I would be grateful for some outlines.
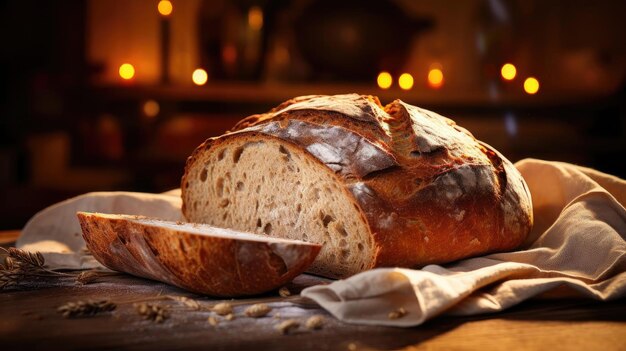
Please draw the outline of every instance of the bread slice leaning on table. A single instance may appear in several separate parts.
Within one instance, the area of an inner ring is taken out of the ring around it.
[[[531,199],[528,189],[520,174],[508,160],[488,145],[477,140],[466,130],[447,118],[397,100],[383,107],[376,97],[350,94],[331,96],[305,96],[289,100],[267,113],[248,117],[237,124],[231,132],[219,137],[208,139],[195,150],[188,160],[182,182],[183,213],[187,220],[274,237],[303,240],[323,244],[321,252],[308,271],[328,277],[343,278],[371,268],[385,266],[417,267],[432,263],[443,263],[486,253],[513,249],[524,241],[533,224]]]
[[[201,294],[229,297],[260,294],[284,285],[300,274],[313,262],[321,247],[317,244],[269,237],[199,224],[173,222],[132,215],[119,215],[78,212],[78,217],[88,249],[100,263],[111,269],[128,273],[138,276],[161,281]]]

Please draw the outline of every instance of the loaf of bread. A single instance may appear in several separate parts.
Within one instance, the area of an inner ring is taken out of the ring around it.
[[[208,139],[195,150],[188,160],[182,182],[183,213],[187,220],[277,237],[302,240],[323,244],[321,251],[309,271],[323,276],[342,278],[371,268],[384,266],[417,267],[432,263],[443,263],[481,254],[512,249],[521,244],[529,232],[533,223],[531,198],[524,180],[512,164],[493,148],[477,140],[466,130],[447,118],[397,100],[383,107],[376,97],[350,94],[331,96],[306,96],[289,100],[267,113],[248,117],[237,124],[232,131],[222,136]]]
[[[321,245],[299,241],[281,239],[241,232],[199,224],[180,223],[129,215],[118,215],[77,212],[87,247],[97,260],[108,268],[151,279],[162,281],[201,294],[229,297],[258,294],[279,288],[304,271],[313,261],[320,250]]]

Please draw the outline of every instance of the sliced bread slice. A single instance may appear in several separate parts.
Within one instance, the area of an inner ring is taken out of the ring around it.
[[[284,285],[306,269],[314,260],[322,245],[300,241],[276,238],[215,227],[208,225],[166,221],[139,216],[77,212],[78,217],[88,249],[100,263],[111,269],[171,284],[197,293],[225,297],[252,295],[266,292]]]

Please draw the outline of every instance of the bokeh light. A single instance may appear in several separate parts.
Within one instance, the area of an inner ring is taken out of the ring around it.
[[[260,30],[263,26],[263,12],[260,7],[256,6],[254,6],[249,9],[248,14],[248,23],[250,28],[256,31]]]
[[[164,0],[160,0],[158,4],[158,11],[161,15],[165,16],[169,16],[173,11],[173,6],[171,2],[172,1]]]
[[[157,116],[159,114],[160,110],[160,106],[157,101],[153,100],[149,100],[145,101],[142,107],[143,112],[146,117],[153,118]]]
[[[537,93],[540,87],[539,81],[536,78],[532,77],[528,77],[524,82],[524,89],[527,94],[533,95]]]
[[[377,81],[378,86],[382,89],[389,89],[393,83],[393,79],[390,73],[388,72],[383,71],[378,74]]]
[[[194,84],[201,86],[205,84],[207,82],[208,78],[207,72],[203,69],[199,68],[193,71],[192,78]]]
[[[428,77],[428,83],[430,87],[436,89],[440,88],[443,84],[444,80],[444,76],[442,70],[438,68],[434,68],[429,70]]]
[[[501,76],[506,80],[513,80],[516,76],[517,72],[516,68],[513,64],[509,63],[505,63],[501,68]]]
[[[412,88],[414,83],[414,79],[412,75],[408,73],[404,73],[398,78],[398,83],[401,89],[406,90],[408,90]]]
[[[129,80],[133,78],[135,75],[135,69],[133,65],[129,63],[125,63],[119,66],[119,74],[121,78],[125,80]]]

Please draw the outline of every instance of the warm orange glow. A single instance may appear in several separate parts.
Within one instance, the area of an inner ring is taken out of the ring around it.
[[[249,9],[248,14],[248,23],[251,29],[258,31],[259,30],[263,27],[263,12],[261,8],[257,6],[254,6]]]
[[[428,77],[428,83],[431,88],[437,89],[441,87],[443,85],[444,81],[444,76],[442,70],[438,68],[434,68],[429,70]]]
[[[539,82],[536,78],[532,77],[528,77],[524,82],[524,89],[526,93],[532,95],[537,93],[540,87]]]
[[[382,89],[386,89],[390,88],[393,82],[393,79],[390,73],[384,71],[378,74],[377,81],[378,86]]]
[[[413,76],[408,73],[405,73],[401,74],[398,80],[398,83],[401,89],[406,90],[408,90],[412,88],[414,84],[414,80]]]
[[[192,78],[194,84],[201,86],[205,84],[207,82],[208,78],[207,72],[203,69],[199,68],[193,71]]]
[[[226,65],[232,65],[236,63],[237,58],[238,54],[237,55],[237,50],[234,45],[230,44],[226,44],[222,49],[222,59]]]
[[[501,76],[506,80],[513,80],[516,76],[516,72],[517,74],[516,68],[513,64],[509,63],[505,63],[501,68]]]
[[[142,108],[144,115],[151,118],[156,117],[160,111],[160,106],[157,101],[153,100],[148,100],[143,104]]]
[[[158,4],[158,11],[161,15],[165,16],[169,16],[173,11],[173,6],[171,2],[167,0],[160,0]]]
[[[121,78],[125,80],[129,80],[133,78],[135,74],[135,69],[133,65],[129,63],[123,63],[119,68],[119,74]]]
[[[274,58],[275,60],[277,65],[286,65],[289,63],[290,59],[290,53],[287,47],[279,44],[275,47],[274,54]]]

